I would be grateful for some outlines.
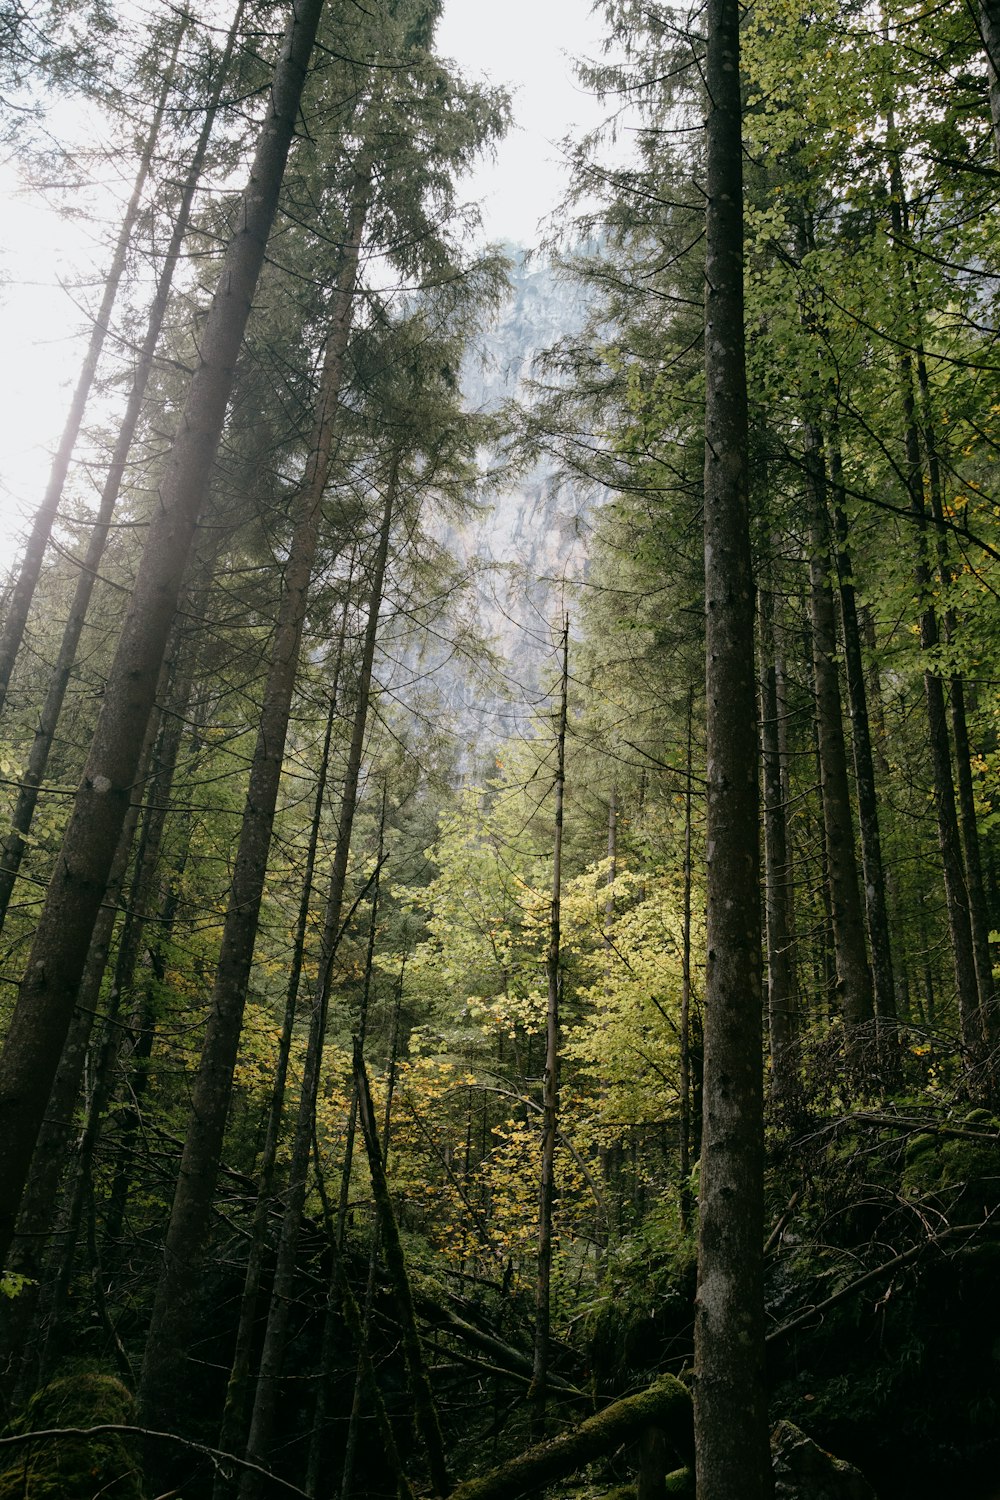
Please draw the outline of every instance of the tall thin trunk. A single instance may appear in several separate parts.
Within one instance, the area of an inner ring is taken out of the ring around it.
[[[89,1117],[74,1152],[71,1145],[99,1003],[99,998],[134,837],[139,821],[142,797],[134,796],[122,828],[102,907],[95,923],[72,1018],[31,1163],[17,1221],[17,1233],[10,1252],[12,1268],[29,1277],[29,1284],[8,1309],[0,1350],[9,1362],[21,1341],[20,1384],[28,1389],[61,1303],[75,1249],[82,1200],[76,1197],[77,1170],[89,1127]],[[151,718],[142,752],[139,781],[142,785],[155,740],[156,722]],[[113,1034],[117,1019],[119,995],[112,991],[105,1012],[105,1034]],[[32,1316],[42,1325],[38,1336],[29,1341],[24,1337]],[[59,1191],[68,1160],[73,1169],[62,1201]]]
[[[289,20],[237,230],[226,253],[220,281],[201,332],[199,356],[168,467],[150,523],[128,613],[123,626],[83,778],[39,920],[0,1065],[0,1265],[5,1262],[30,1160],[70,1021],[76,990],[128,807],[160,669],[196,524],[210,479],[235,374],[235,366],[274,215],[322,7],[322,0],[302,0]]]
[[[707,763],[707,946],[704,1099],[695,1344],[695,1436],[698,1500],[764,1500],[772,1489],[764,1377],[763,1246],[763,1091],[761,1045],[761,949],[753,580],[748,515],[748,448],[743,287],[743,199],[738,5],[735,0],[709,0],[706,16],[707,165],[705,334],[706,368],[704,519],[705,555]]]
[[[838,665],[835,613],[830,573],[832,563],[827,520],[825,461],[819,432],[810,426],[806,459],[809,477],[810,607],[823,816],[829,869],[829,883],[838,993],[850,1046],[856,1029],[871,1020],[873,1012],[872,978],[867,956],[854,835]]]
[[[396,1486],[397,1500],[414,1500],[414,1491],[404,1472],[393,1429],[379,1388],[371,1354],[369,1334],[378,1244],[378,1227],[374,1228],[364,1309],[359,1308],[352,1289],[348,1281],[340,1252],[334,1247],[334,1277],[340,1296],[341,1309],[358,1355],[359,1380],[357,1384],[350,1417],[356,1434],[362,1396],[366,1395],[374,1412],[385,1457]],[[341,1487],[341,1500],[349,1500],[353,1470],[353,1453],[349,1426]],[[315,1493],[307,1487],[306,1494]]]
[[[338,1250],[342,1251],[345,1243],[357,1120],[357,1084],[352,1087],[341,1172],[341,1180],[336,1227],[336,1241]],[[358,1020],[357,1034],[363,1050],[366,1042],[371,985],[373,976],[380,880],[376,878],[373,894],[363,988]],[[387,783],[383,783],[383,795],[377,859],[380,867],[384,857],[384,841],[387,805]]]
[[[949,683],[952,732],[954,742],[956,779],[971,933],[983,1028],[988,1047],[992,1051],[1000,1040],[998,1032],[997,1000],[989,943],[990,925],[982,865],[966,706],[965,682],[959,672],[952,672]],[[943,488],[933,418],[931,391],[922,345],[917,352],[917,367],[923,417],[924,448],[927,456],[929,487],[932,515],[938,526],[937,541],[938,572],[946,594],[955,574],[949,558],[946,534],[941,525],[944,519]],[[956,636],[957,624],[954,609],[946,608],[943,621],[946,641],[950,644]]]
[[[996,155],[1000,162],[1000,0],[978,0],[978,22],[987,62],[990,108]]]
[[[836,540],[836,566],[850,719],[864,887],[866,921],[871,957],[875,1011],[879,1024],[880,1063],[885,1081],[892,1082],[898,1074],[895,992],[886,891],[886,875],[882,853],[877,790],[869,720],[865,670],[842,481],[842,461],[839,445],[834,439],[830,448],[830,466],[834,500],[833,517]]]
[[[796,1033],[796,997],[791,958],[792,944],[787,922],[789,907],[787,889],[791,869],[782,771],[774,619],[774,595],[770,589],[761,588],[759,595],[760,635],[761,727],[765,868],[765,915],[768,992],[767,1006],[771,1069],[771,1086],[774,1100],[783,1106],[793,1101],[799,1091]]]
[[[932,762],[939,845],[942,862],[962,1040],[968,1065],[974,1065],[982,1056],[984,1038],[967,888],[963,867],[944,689],[939,673],[928,666],[923,675]],[[906,437],[911,472],[916,464],[916,480],[911,485],[911,508],[921,528],[918,535],[920,553],[915,572],[922,603],[920,618],[920,641],[923,652],[932,653],[940,643],[936,611],[930,601],[932,591],[929,566],[926,560],[926,538],[922,479],[920,473],[916,430],[908,419]]]
[[[682,916],[682,976],[679,1027],[679,1086],[680,1098],[679,1121],[679,1166],[680,1178],[679,1201],[682,1228],[686,1231],[689,1227],[692,1213],[691,1164],[691,1014],[692,881],[693,747],[693,721],[694,689],[691,685],[688,694],[686,725],[686,768]]]
[[[198,1268],[208,1230],[259,919],[291,703],[298,668],[309,587],[318,546],[323,499],[333,458],[336,413],[352,314],[354,288],[367,196],[357,198],[339,273],[308,464],[297,504],[293,536],[284,570],[284,590],[253,759],[207,1025],[153,1312],[142,1377],[142,1399],[148,1412],[161,1414],[176,1391],[191,1323]]]
[[[66,694],[132,444],[139,421],[174,274],[188,226],[193,199],[203,169],[209,141],[246,1],[239,1],[199,139],[192,156],[150,312],[144,341],[140,350],[132,386],[67,619],[11,819],[0,855],[0,925],[2,929],[23,855]]]
[[[609,862],[604,915],[605,934],[604,941],[605,950],[610,952],[612,941],[612,930],[615,914],[615,883],[617,875],[618,792],[617,786],[612,785],[609,796],[608,811],[607,856]]]
[[[266,1463],[284,1358],[301,1216],[306,1191],[332,970],[340,938],[348,865],[370,702],[374,658],[392,525],[398,489],[401,455],[398,447],[392,456],[379,537],[373,566],[365,637],[359,671],[352,734],[348,752],[315,989],[280,1241],[247,1447],[247,1457],[258,1465]],[[240,1484],[241,1500],[249,1500],[259,1492],[259,1477],[247,1469]]]
[[[305,1494],[314,1498],[320,1491],[324,1444],[329,1418],[332,1372],[339,1321],[339,1308],[337,1267],[343,1254],[357,1118],[357,1084],[352,1089],[341,1174],[341,1184],[336,1224],[331,1223],[331,1238],[334,1246],[335,1268],[331,1279],[325,1313],[319,1377],[316,1392],[304,1483]],[[359,1010],[357,1034],[363,1050],[367,1033],[368,1014],[374,968],[380,889],[380,872],[385,856],[385,839],[388,783],[384,781],[375,879],[373,885],[362,995]],[[355,1420],[354,1407],[359,1401],[365,1381],[363,1369],[359,1363],[345,1449],[344,1469],[347,1473],[352,1424]],[[369,1269],[369,1288],[364,1311],[366,1330],[368,1325],[377,1241],[374,1235],[372,1249],[372,1264]]]
[[[981,1060],[985,1041],[971,921],[958,820],[944,686],[939,673],[929,664],[923,673],[938,829],[962,1039],[967,1068]],[[923,469],[915,395],[914,360],[905,345],[898,356],[899,380],[907,486],[911,513],[916,524],[918,554],[914,572],[921,606],[919,626],[921,649],[932,654],[940,643],[940,630],[933,597]],[[886,123],[889,187],[888,215],[900,271],[898,292],[910,302],[904,309],[908,321],[912,323],[915,312],[910,291],[903,289],[910,278],[905,249],[908,233],[906,198],[894,112],[886,110]],[[908,330],[919,347],[919,327]]]
[[[569,622],[565,619],[561,639],[561,681],[556,733],[555,799],[549,937],[546,962],[547,1000],[544,1071],[542,1085],[542,1122],[533,1364],[528,1399],[532,1407],[532,1430],[537,1441],[544,1431],[548,1381],[551,1310],[551,1277],[553,1246],[553,1212],[555,1197],[555,1151],[558,1127],[560,1022],[562,982],[561,923],[562,861],[565,778],[565,751],[567,730]]]
[[[293,1029],[298,1000],[314,886],[314,872],[327,785],[333,729],[340,715],[339,688],[350,603],[349,586],[343,609],[322,752],[316,787],[282,1022],[263,1149],[257,1171],[259,1186],[252,1224],[235,1344],[218,1444],[223,1451],[235,1452],[245,1444],[252,1383],[252,1364],[255,1324],[263,1270],[267,1224],[275,1200],[275,1168],[284,1103]],[[232,1484],[220,1470],[215,1483],[216,1500],[230,1493]]]
[[[355,1041],[354,1065],[359,1097],[359,1112],[369,1161],[373,1190],[389,1275],[400,1324],[401,1339],[413,1396],[416,1425],[427,1454],[432,1491],[438,1497],[445,1497],[451,1488],[438,1416],[420,1344],[408,1275],[388,1186],[363,1056]]]
[[[0,708],[2,712],[47,547],[62,497],[63,489],[107,334],[118,289],[125,269],[128,250],[173,83],[179,50],[191,17],[187,11],[180,12],[172,50],[119,235],[67,418],[52,464],[45,494],[35,519],[0,632]]]

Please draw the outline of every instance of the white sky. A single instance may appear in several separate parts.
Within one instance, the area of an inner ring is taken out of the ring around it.
[[[0,164],[0,347],[4,352],[0,382],[0,575],[17,558],[20,541],[44,492],[52,449],[64,423],[88,322],[73,283],[95,280],[91,235],[83,226],[66,222],[18,192],[13,168]],[[486,237],[531,245],[540,239],[539,223],[555,209],[567,180],[558,144],[563,136],[580,133],[601,119],[600,106],[575,83],[572,57],[597,54],[601,31],[588,0],[511,0],[485,5],[482,0],[447,0],[437,35],[437,52],[456,61],[465,74],[508,86],[514,95],[515,124],[493,161],[487,160],[464,186],[467,199],[482,200]]]
[[[470,183],[470,196],[483,200],[485,226],[489,237],[531,245],[537,241],[539,221],[555,209],[567,181],[558,143],[565,135],[579,135],[599,122],[605,112],[573,77],[573,58],[598,55],[602,26],[591,14],[591,0],[506,0],[488,5],[481,0],[447,0],[437,34],[438,53],[454,59],[471,77],[485,77],[512,90],[516,124],[498,149],[496,162],[487,162]]]

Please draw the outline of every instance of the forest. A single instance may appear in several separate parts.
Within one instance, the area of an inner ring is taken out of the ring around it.
[[[598,0],[605,50],[576,64],[606,123],[567,143],[573,181],[541,256],[581,309],[501,400],[473,401],[474,373],[513,294],[511,247],[486,245],[464,184],[516,121],[505,87],[468,76],[436,46],[442,0],[236,0],[235,8],[111,0],[1,0],[0,127],[4,162],[100,247],[103,271],[73,291],[85,334],[61,434],[1,594],[0,671],[0,1500],[416,1499],[731,1500],[995,1500],[1000,1491],[1000,679],[991,675],[1000,636],[1000,0],[711,0],[687,11],[650,0]],[[504,492],[524,500],[528,532],[547,488],[582,495],[569,557],[500,564],[477,551]]]

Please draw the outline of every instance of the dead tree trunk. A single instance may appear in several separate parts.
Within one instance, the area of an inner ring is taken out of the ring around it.
[[[633,1441],[650,1428],[663,1430],[671,1446],[685,1459],[691,1452],[691,1397],[686,1387],[667,1374],[645,1391],[618,1401],[583,1421],[577,1428],[555,1439],[532,1448],[492,1472],[456,1486],[448,1500],[515,1500],[556,1485],[594,1460],[616,1451],[622,1444]],[[734,1500],[743,1491],[729,1491],[729,1500]]]

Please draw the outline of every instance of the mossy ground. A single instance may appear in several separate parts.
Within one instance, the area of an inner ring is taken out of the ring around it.
[[[97,1500],[143,1500],[143,1490],[133,1444],[120,1434],[109,1434],[96,1437],[49,1437],[9,1448],[10,1463],[0,1474],[0,1500]],[[80,1371],[63,1375],[38,1391],[12,1429],[20,1434],[69,1428],[87,1428],[104,1424],[128,1424],[135,1420],[132,1399],[125,1387],[113,1376],[92,1371]]]

